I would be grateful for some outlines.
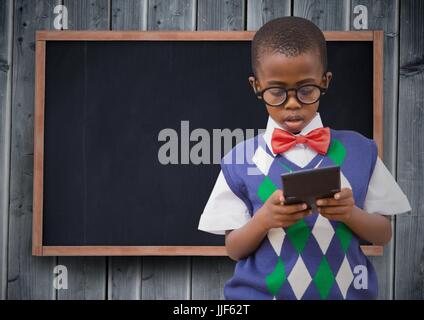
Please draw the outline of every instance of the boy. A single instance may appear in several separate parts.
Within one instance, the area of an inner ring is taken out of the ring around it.
[[[374,268],[360,249],[360,239],[379,245],[387,244],[391,238],[391,227],[389,219],[384,216],[411,211],[408,200],[378,156],[375,142],[355,132],[323,128],[318,109],[320,97],[325,94],[333,74],[327,71],[326,41],[321,30],[310,21],[297,17],[281,17],[268,22],[257,31],[252,41],[252,67],[254,75],[248,78],[257,97],[264,102],[269,115],[266,132],[234,147],[221,161],[221,171],[199,222],[199,229],[216,234],[225,234],[226,249],[230,257],[237,261],[234,276],[225,284],[224,293],[226,299],[375,299],[377,295],[377,281]],[[332,198],[317,200],[317,213],[306,209],[306,204],[284,205],[284,195],[279,177],[282,173],[339,164],[341,168],[342,190]],[[244,150],[250,144],[254,146],[253,157],[244,156]],[[242,154],[244,161],[233,161]],[[261,174],[251,174],[255,167]]]

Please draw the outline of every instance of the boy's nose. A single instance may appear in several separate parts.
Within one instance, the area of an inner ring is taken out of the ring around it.
[[[284,108],[287,109],[297,109],[301,108],[301,105],[297,99],[296,94],[295,92],[291,91],[289,91],[287,97],[287,98],[284,104]]]

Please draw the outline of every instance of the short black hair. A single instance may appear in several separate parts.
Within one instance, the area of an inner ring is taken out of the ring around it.
[[[292,16],[287,16],[274,19],[263,25],[255,34],[251,44],[251,61],[253,74],[257,77],[257,72],[260,62],[261,57],[265,54],[269,54],[280,53],[288,57],[294,57],[307,52],[318,52],[320,56],[324,72],[327,70],[327,54],[326,41],[323,32],[312,22],[304,18]]]

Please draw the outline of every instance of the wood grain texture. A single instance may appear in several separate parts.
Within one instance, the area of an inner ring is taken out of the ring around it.
[[[0,300],[6,299],[7,281],[7,253],[8,241],[7,237],[8,227],[9,205],[9,180],[10,162],[11,116],[11,89],[12,61],[12,32],[13,28],[12,24],[13,8],[11,1],[1,1],[0,4],[0,93]]]
[[[110,9],[108,0],[63,0],[63,4],[67,7],[68,11],[68,22],[69,30],[109,30],[109,13]]]
[[[147,300],[191,300],[191,258],[185,257],[143,257],[142,284],[142,299]]]
[[[165,1],[157,0],[150,0],[148,4],[148,9],[147,30],[195,30],[196,22],[196,0],[169,0]]]
[[[262,25],[271,20],[279,17],[291,15],[291,0],[247,0],[247,30],[258,30]]]
[[[223,289],[226,282],[230,279],[234,272],[235,265],[236,263],[228,257],[193,257],[192,274],[192,294],[191,298],[194,300],[202,299],[203,300],[220,300],[224,299]]]
[[[45,256],[207,256],[211,257],[216,256],[227,256],[227,254],[225,246],[42,246],[42,254]],[[365,245],[361,247],[365,255],[372,256],[377,256],[382,255],[383,247],[379,246],[373,246]]]
[[[107,266],[105,257],[61,257],[59,264],[67,267],[68,275],[68,289],[64,290],[58,290],[57,295],[57,300],[102,300],[106,299],[107,273],[106,268]]]
[[[383,159],[383,148],[384,150],[383,141],[383,31],[378,30],[374,31],[373,38],[374,36],[373,43],[373,138],[376,143],[378,147],[378,156]]]
[[[57,259],[35,257],[31,255],[31,243],[33,187],[33,158],[34,98],[35,30],[52,28],[53,16],[53,8],[59,2],[54,0],[48,1],[30,1],[16,0],[14,7],[13,60],[12,105],[11,156],[10,179],[10,201],[8,267],[8,284],[7,293],[8,299],[54,299],[55,295],[52,284],[53,280],[53,269]]]
[[[153,41],[171,40],[180,41],[196,41],[200,40],[211,41],[217,40],[221,41],[244,40],[251,41],[256,31],[224,31],[204,30],[193,32],[189,30],[177,31],[168,30],[164,31],[160,30],[144,31],[80,31],[37,31],[37,40],[46,40],[50,41],[63,40],[82,40],[93,41],[97,40],[118,41],[140,41],[138,40]],[[327,41],[373,41],[374,36],[372,31],[357,31],[353,32],[347,31],[323,31],[324,35]]]
[[[36,41],[35,78],[35,94],[34,127],[34,146],[33,199],[33,216],[32,239],[32,254],[38,256],[42,255],[43,205],[43,181],[44,145],[44,118],[45,114],[44,110],[45,104],[45,82],[46,48],[46,41]]]
[[[147,27],[147,6],[148,0],[113,0],[111,4],[112,5],[111,12],[111,30],[145,30]]]
[[[351,21],[350,26],[351,30],[355,30],[353,23],[355,17],[354,10],[355,6],[360,5],[366,6],[368,13],[368,30],[384,30],[383,45],[383,141],[383,147],[382,160],[394,177],[396,177],[397,131],[397,106],[398,66],[399,50],[398,46],[399,36],[399,5],[397,0],[384,0],[380,1],[370,0],[353,0],[351,4]],[[390,299],[393,297],[394,255],[394,239],[384,248],[384,256],[370,259],[378,273],[379,285],[379,299]],[[392,225],[395,229],[395,222],[392,218]]]
[[[210,40],[218,40],[222,41],[229,40],[250,40],[253,36],[254,32],[238,31],[199,31],[193,32],[190,30],[150,30],[148,31],[68,31],[64,32],[56,31],[41,31],[37,32],[37,40],[48,40],[52,41],[59,40],[91,40],[124,41],[137,41],[141,40],[148,41],[160,41],[164,40],[187,41]],[[369,34],[371,40],[373,35]],[[354,37],[357,37],[356,32]]]
[[[223,256],[227,255],[226,250],[224,246],[43,246],[42,250],[43,256]]]
[[[309,19],[317,25],[322,30],[349,30],[349,14],[350,10],[349,5],[349,1],[345,0],[297,0],[293,2],[293,16],[297,16]]]
[[[423,136],[424,110],[424,27],[424,1],[400,1],[400,63],[398,131],[398,147],[397,176],[399,184],[411,203],[412,210],[410,214],[398,216],[396,220],[395,299],[424,299],[424,201],[423,197],[424,191],[424,141]]]
[[[226,0],[218,0],[214,1],[204,0],[198,0],[197,5],[197,30],[243,30],[245,22],[245,0],[234,0],[230,1]]]
[[[108,286],[107,291],[109,300],[136,300],[141,299],[141,293],[142,261],[142,257],[113,257],[109,258],[108,273]]]
[[[396,222],[396,231],[397,243],[396,241],[395,278],[394,299],[401,299],[420,300],[424,299],[424,243],[423,239],[424,229],[424,216],[416,214],[417,208],[412,205],[418,202],[410,202],[413,209],[412,214],[408,214],[404,216],[397,217]]]
[[[60,257],[58,264],[66,266],[68,270],[68,275],[70,284],[68,290],[59,290],[57,294],[57,298],[62,300],[105,299],[107,296],[107,258],[103,257]],[[69,30],[109,30],[109,15],[110,9],[108,0],[64,0],[64,4],[68,9]]]

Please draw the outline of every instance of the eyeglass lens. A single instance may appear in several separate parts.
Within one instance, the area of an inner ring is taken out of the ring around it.
[[[316,102],[320,98],[321,92],[319,88],[314,86],[304,86],[296,89],[296,94],[299,101],[306,104],[310,104]],[[272,105],[279,105],[284,103],[287,98],[287,93],[286,89],[278,87],[273,88],[269,88],[263,92],[263,98],[267,104]]]

